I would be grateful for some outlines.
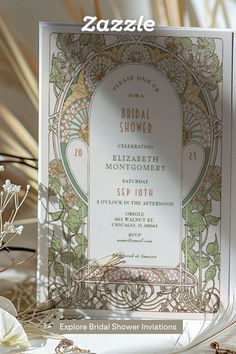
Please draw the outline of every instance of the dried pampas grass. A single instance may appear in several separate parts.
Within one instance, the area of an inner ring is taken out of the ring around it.
[[[29,64],[25,58],[16,40],[0,13],[0,46],[2,49],[18,78],[36,109],[38,109],[38,81]]]

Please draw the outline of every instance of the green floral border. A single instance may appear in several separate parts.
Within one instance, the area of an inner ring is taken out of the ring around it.
[[[220,217],[213,214],[213,203],[220,203],[221,187],[221,170],[219,166],[212,165],[208,167],[208,171],[200,187],[193,197],[183,209],[183,218],[185,222],[185,236],[182,243],[182,249],[184,257],[184,266],[190,273],[198,276],[198,287],[196,295],[191,295],[191,300],[196,302],[196,307],[201,311],[208,311],[203,301],[206,296],[205,289],[209,295],[209,288],[217,299],[216,303],[220,302],[216,282],[220,272],[220,258],[219,235],[215,234],[215,240],[209,239],[209,235],[220,222]],[[59,288],[68,289],[73,281],[71,276],[74,271],[81,268],[86,263],[86,253],[88,242],[84,231],[87,215],[87,206],[76,194],[70,183],[64,170],[62,162],[58,159],[53,159],[49,165],[49,198],[56,198],[56,202],[59,207],[56,212],[50,212],[50,223],[57,225],[62,229],[62,233],[56,234],[56,226],[51,239],[51,246],[49,250],[49,278],[52,280],[49,285],[49,296],[52,297]],[[77,66],[84,63],[89,55],[101,52],[106,48],[104,35],[83,34],[79,35],[69,34],[58,34],[57,40],[58,54],[53,54],[49,81],[53,85],[56,98],[60,97],[66,84],[75,77]],[[166,49],[183,59],[195,74],[201,86],[205,88],[209,93],[219,89],[219,84],[222,80],[223,76],[222,64],[215,52],[215,40],[210,38],[199,38],[195,41],[186,37],[166,37],[165,42]],[[69,295],[62,300],[65,306],[73,308]],[[66,99],[73,92],[69,88]],[[209,311],[216,311],[215,307]]]

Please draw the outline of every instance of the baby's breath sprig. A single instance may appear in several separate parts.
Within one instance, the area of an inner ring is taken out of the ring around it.
[[[2,186],[3,190],[0,193],[0,252],[4,248],[18,235],[22,234],[24,228],[23,225],[15,226],[14,221],[18,212],[20,208],[23,204],[28,194],[31,185],[27,185],[25,193],[20,202],[19,195],[21,190],[21,186],[12,183],[8,178]],[[10,201],[14,201],[14,207],[8,220],[4,220],[3,214],[7,209],[9,205]],[[10,237],[5,244],[4,242],[4,238],[10,234]],[[4,171],[4,167],[0,165],[0,172]]]

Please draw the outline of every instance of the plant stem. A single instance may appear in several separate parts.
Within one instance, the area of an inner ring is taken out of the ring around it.
[[[23,264],[31,259],[35,258],[36,256],[36,254],[32,255],[28,257],[22,261],[15,263],[8,267],[1,269],[0,272],[1,273],[8,270],[12,268],[14,268],[19,265]]]

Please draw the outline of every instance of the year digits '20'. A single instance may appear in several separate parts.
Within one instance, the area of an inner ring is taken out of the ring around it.
[[[82,157],[83,153],[82,149],[75,149],[75,157]]]

